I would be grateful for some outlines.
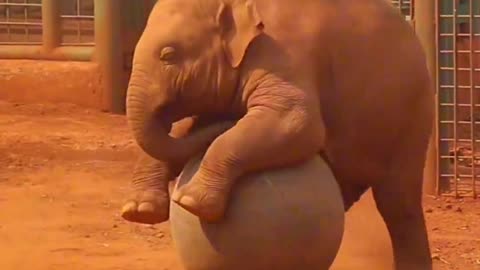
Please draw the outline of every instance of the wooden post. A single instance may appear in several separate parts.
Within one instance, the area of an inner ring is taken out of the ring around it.
[[[428,67],[433,85],[435,88],[435,98],[437,101],[437,88],[436,83],[437,79],[436,60],[436,39],[435,18],[436,14],[435,3],[436,0],[416,0],[414,4],[415,20],[415,30],[422,44],[426,54]],[[438,135],[437,132],[437,127],[438,115],[435,116],[434,129],[429,144],[424,172],[424,186],[423,184],[424,193],[432,195],[436,194],[436,187],[438,183],[437,146]]]
[[[123,89],[121,81],[122,79],[122,60],[121,37],[121,12],[120,1],[116,0],[95,0],[95,58],[98,62],[100,66],[102,74],[103,91],[101,105],[103,110],[115,113],[124,113],[125,109],[125,97],[126,89]]]

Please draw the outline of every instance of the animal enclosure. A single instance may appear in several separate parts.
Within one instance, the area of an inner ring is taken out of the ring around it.
[[[437,2],[436,26],[437,46],[437,76],[436,80],[437,90],[437,119],[438,174],[437,192],[441,194],[458,197],[470,196],[476,198],[480,189],[480,156],[479,152],[480,148],[480,52],[480,2],[475,0],[443,0]]]
[[[480,118],[480,1],[473,0],[435,0],[435,51],[436,49],[434,80],[437,95],[436,99],[437,104],[434,143],[436,158],[436,193],[447,196],[476,198],[480,189],[480,156],[479,152],[480,132],[479,128]],[[397,7],[406,18],[415,28],[415,2],[411,0],[392,0],[392,4]]]
[[[132,0],[0,0],[0,59],[28,59],[96,62],[100,67],[103,88],[101,105],[102,109],[123,113],[126,87],[131,69],[130,65],[135,45],[142,31],[149,13],[155,1],[151,0],[136,1]],[[436,8],[430,11],[432,20],[431,29],[435,36],[431,42],[436,52],[434,62],[435,86],[437,94],[437,118],[435,129],[433,157],[435,187],[438,194],[460,197],[464,196],[477,197],[480,186],[480,156],[479,152],[480,148],[480,73],[480,2],[476,0],[433,0]],[[415,11],[418,3],[412,0],[391,0],[392,4],[397,7],[416,31],[420,17],[426,15]]]
[[[89,61],[98,63],[101,71],[103,91],[101,109],[117,112],[122,112],[124,108],[125,87],[130,71],[131,56],[136,42],[142,30],[149,12],[155,1],[151,0],[134,1],[128,0],[0,0],[0,59],[27,59],[69,61]]]
[[[168,222],[151,226],[128,222],[119,216],[121,207],[130,193],[130,183],[139,149],[129,129],[124,115],[108,113],[74,102],[91,92],[88,83],[96,83],[97,73],[102,80],[98,82],[107,90],[103,94],[102,109],[122,112],[133,50],[154,0],[0,0],[0,210],[0,270],[65,270],[118,270],[122,269],[165,270],[181,270]],[[429,161],[436,166],[431,167],[432,190],[447,196],[424,196],[422,200],[434,270],[480,269],[480,204],[473,198],[479,191],[474,189],[480,165],[478,127],[480,116],[474,117],[480,105],[477,95],[479,90],[478,33],[472,29],[479,24],[478,7],[473,8],[480,0],[461,1],[453,0],[385,0],[399,8],[426,46],[429,64],[437,93],[437,116]],[[346,215],[343,241],[332,270],[360,269],[377,270],[391,269],[393,262],[391,243],[385,223],[379,213],[371,192],[367,192]],[[6,91],[20,98],[20,92],[29,96],[31,101],[3,99]],[[43,87],[52,89],[57,101],[45,101]],[[85,76],[84,67],[93,69]],[[14,80],[27,83],[12,84]]]

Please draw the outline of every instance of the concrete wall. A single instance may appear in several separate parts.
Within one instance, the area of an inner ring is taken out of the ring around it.
[[[101,75],[97,63],[87,62],[72,62],[50,61],[24,60],[0,60],[0,99],[21,103],[63,102],[71,103],[87,107],[96,108],[100,108],[102,93]]]

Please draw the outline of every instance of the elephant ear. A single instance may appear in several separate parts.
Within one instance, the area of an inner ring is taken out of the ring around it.
[[[257,11],[256,6],[253,0],[245,0],[243,1],[231,1],[236,4],[227,4],[222,2],[218,11],[216,20],[221,31],[224,49],[227,57],[232,67],[237,68],[241,63],[249,45],[258,35],[262,33],[263,27],[262,21]]]

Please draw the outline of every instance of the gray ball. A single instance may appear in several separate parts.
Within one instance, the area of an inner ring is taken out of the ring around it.
[[[271,170],[246,176],[240,179],[234,187],[225,218],[221,223],[206,223],[172,201],[170,209],[170,220],[172,236],[181,261],[185,270],[327,270],[333,262],[339,249],[343,235],[344,225],[344,206],[339,187],[330,169],[322,158],[316,157],[306,162],[294,167]],[[187,164],[179,178],[175,188],[187,183],[198,169],[202,157],[196,157]]]

